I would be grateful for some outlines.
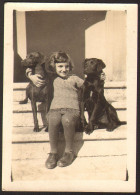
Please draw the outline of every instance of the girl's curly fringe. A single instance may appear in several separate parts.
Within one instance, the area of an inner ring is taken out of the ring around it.
[[[67,53],[60,51],[56,52],[53,52],[50,57],[48,61],[46,66],[47,72],[57,73],[56,72],[56,65],[54,64],[59,63],[68,63],[70,68],[70,71],[72,71],[74,67],[74,65],[70,57]]]

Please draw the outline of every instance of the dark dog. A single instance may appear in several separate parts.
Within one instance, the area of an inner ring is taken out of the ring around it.
[[[101,80],[100,78],[102,71],[105,67],[105,65],[102,60],[94,58],[89,58],[91,59],[85,59],[84,64],[84,74],[88,76],[87,77],[81,89],[81,101],[80,105],[81,109],[81,118],[83,127],[86,133],[90,134],[95,129],[102,128],[106,128],[108,132],[109,131],[112,131],[120,125],[125,124],[127,124],[125,122],[121,122],[118,117],[115,109],[112,105],[108,103],[104,96],[104,80]],[[85,110],[88,112],[89,122],[87,125],[84,115],[84,112]]]
[[[33,52],[29,54],[28,54],[26,58],[26,59],[21,62],[22,66],[26,68],[31,68],[33,73],[34,74],[38,74],[42,77],[40,78],[46,81],[46,82],[43,86],[39,87],[36,87],[30,80],[30,82],[26,89],[26,98],[22,101],[20,101],[20,104],[26,104],[28,101],[28,97],[31,101],[31,104],[33,113],[34,125],[34,130],[35,132],[39,132],[40,131],[38,122],[37,117],[37,109],[36,102],[45,102],[45,112],[47,113],[49,110],[50,105],[52,97],[51,88],[51,80],[49,74],[48,75],[45,69],[45,58],[41,53],[37,52]]]

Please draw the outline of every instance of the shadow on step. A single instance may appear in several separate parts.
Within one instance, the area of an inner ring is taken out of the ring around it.
[[[79,133],[81,134],[77,136],[79,136],[79,139],[74,141],[74,144],[73,149],[75,156],[78,156],[78,154],[82,147],[84,143],[83,138],[83,133]],[[63,155],[65,147],[64,134],[62,133],[60,134],[61,136],[58,146],[58,153],[60,157]]]

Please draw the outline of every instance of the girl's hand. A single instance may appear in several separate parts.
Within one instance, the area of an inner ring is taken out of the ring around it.
[[[106,76],[104,72],[102,74],[101,72],[100,78],[101,80],[105,80],[106,78]]]
[[[45,80],[42,80],[42,76],[38,74],[34,74],[36,75],[28,75],[28,77],[33,83],[35,85],[38,87],[40,87],[45,84]]]

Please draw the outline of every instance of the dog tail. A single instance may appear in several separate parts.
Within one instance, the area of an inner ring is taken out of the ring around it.
[[[128,123],[125,121],[119,121],[119,125],[126,125]]]
[[[28,100],[28,98],[23,99],[25,100],[19,101],[19,104],[27,104]]]

